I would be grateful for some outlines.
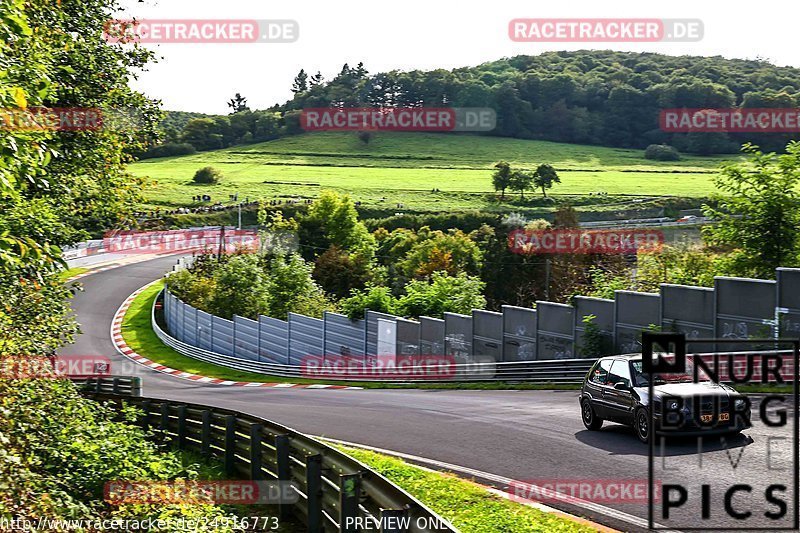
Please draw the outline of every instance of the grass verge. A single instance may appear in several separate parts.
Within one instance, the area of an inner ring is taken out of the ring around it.
[[[67,270],[60,273],[59,276],[62,282],[66,282],[69,279],[89,271],[89,269],[84,267],[74,267],[76,268],[71,268]]]
[[[140,355],[165,366],[191,373],[224,380],[272,383],[327,384],[332,383],[328,381],[299,378],[288,378],[235,370],[218,365],[203,362],[183,355],[162,343],[153,330],[150,321],[151,308],[156,297],[163,287],[163,283],[156,283],[146,289],[136,297],[124,316],[121,329],[123,338],[130,348]],[[515,384],[499,382],[473,383],[436,383],[414,384],[393,384],[366,382],[335,382],[339,384],[367,388],[400,389],[516,390],[576,390],[579,385],[549,384]]]
[[[593,532],[597,529],[557,514],[552,514],[490,493],[482,486],[449,473],[433,472],[410,464],[400,459],[366,450],[338,446],[341,450],[369,466],[417,498],[464,533],[521,532]]]

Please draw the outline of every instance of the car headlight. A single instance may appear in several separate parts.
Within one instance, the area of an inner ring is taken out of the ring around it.
[[[676,400],[671,400],[667,401],[667,409],[673,411],[677,410],[678,406],[678,401]]]
[[[746,401],[742,398],[736,398],[734,402],[735,409],[737,410],[741,410],[745,407],[746,403]]]

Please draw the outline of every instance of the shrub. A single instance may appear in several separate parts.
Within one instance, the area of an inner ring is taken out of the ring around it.
[[[365,289],[352,292],[352,296],[344,300],[340,304],[341,312],[346,315],[352,320],[363,319],[367,310],[390,314],[395,314],[396,301],[388,287],[376,286],[370,286]]]
[[[663,144],[650,144],[645,151],[645,158],[649,160],[666,161],[676,161],[681,159],[680,153],[674,147]]]
[[[445,312],[455,313],[470,314],[473,309],[483,309],[486,305],[486,301],[482,294],[485,284],[478,278],[461,273],[456,276],[450,276],[443,272],[434,272],[431,277],[431,281],[413,280],[405,286],[406,294],[399,299],[397,306],[397,311],[404,316],[415,317],[423,316],[442,317]]]
[[[157,480],[196,479],[209,472],[207,467],[178,452],[162,450],[148,438],[149,434],[133,424],[136,414],[130,407],[120,412],[98,402],[80,397],[70,381],[49,379],[33,380],[0,380],[0,477],[0,516],[33,519],[45,516],[55,519],[165,519],[176,516],[185,516],[212,522],[215,517],[226,518],[225,508],[210,505],[168,504],[125,504],[113,506],[103,500],[104,483],[115,480]],[[171,532],[181,528],[168,525],[160,531]],[[201,531],[213,530],[202,526]]]
[[[212,167],[208,166],[201,169],[196,172],[193,178],[193,182],[200,184],[217,184],[222,177],[221,171]]]

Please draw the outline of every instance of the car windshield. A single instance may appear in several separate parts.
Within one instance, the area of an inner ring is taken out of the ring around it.
[[[672,383],[689,383],[694,381],[691,361],[687,359],[687,365],[688,373],[655,374],[653,385]],[[642,360],[634,360],[631,362],[633,370],[633,375],[635,386],[648,386],[650,381],[650,375],[643,372],[643,364]],[[702,382],[711,380],[701,368],[699,369],[697,381]]]

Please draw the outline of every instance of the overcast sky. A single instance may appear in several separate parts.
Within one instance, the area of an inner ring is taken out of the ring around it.
[[[226,102],[236,91],[246,96],[252,109],[260,109],[289,99],[291,82],[301,67],[311,74],[319,69],[328,80],[347,62],[352,66],[362,61],[371,73],[382,71],[462,67],[521,54],[537,54],[548,50],[607,49],[656,52],[674,55],[717,55],[740,58],[764,58],[778,65],[800,66],[800,47],[796,46],[797,20],[786,11],[791,2],[755,4],[741,1],[713,2],[678,0],[654,3],[638,1],[559,1],[546,3],[534,0],[403,0],[391,3],[378,0],[309,1],[299,0],[122,0],[128,16],[147,19],[293,19],[299,23],[300,37],[295,43],[209,44],[169,44],[149,45],[163,58],[140,77],[134,86],[149,96],[163,100],[165,109],[211,113],[229,113]],[[673,18],[702,19],[705,37],[698,43],[513,43],[508,36],[508,22],[515,18]]]

